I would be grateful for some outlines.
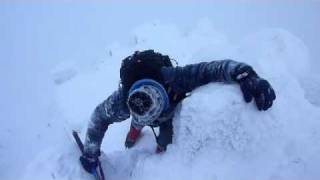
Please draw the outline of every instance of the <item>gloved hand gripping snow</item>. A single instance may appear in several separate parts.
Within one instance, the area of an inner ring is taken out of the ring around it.
[[[254,97],[256,104],[258,110],[266,110],[272,106],[273,102],[276,98],[275,92],[270,84],[267,80],[261,78],[255,73],[251,67],[248,66],[240,70],[235,79],[239,82],[241,90],[243,94],[244,98],[247,103],[251,102]]]

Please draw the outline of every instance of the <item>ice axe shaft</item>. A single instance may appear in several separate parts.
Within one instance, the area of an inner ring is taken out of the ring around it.
[[[97,167],[98,168],[94,169],[93,174],[95,176],[96,180],[105,180],[105,178],[102,168],[100,160],[98,159],[97,163],[98,163]],[[75,131],[73,131],[72,134],[82,154],[84,154],[84,147],[82,142],[77,132]]]

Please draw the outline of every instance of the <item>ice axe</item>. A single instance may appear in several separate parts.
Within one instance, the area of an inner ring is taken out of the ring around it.
[[[97,163],[97,167],[92,170],[92,174],[93,174],[96,180],[105,180],[104,174],[102,168],[100,160],[98,158]],[[73,130],[72,133],[73,136],[82,154],[84,154],[84,149],[83,144],[77,132]]]

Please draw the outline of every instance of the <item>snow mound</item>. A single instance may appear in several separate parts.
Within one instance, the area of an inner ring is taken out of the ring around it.
[[[159,157],[155,156],[147,159],[141,159],[139,170],[135,175],[135,179],[213,179],[288,179],[313,179],[320,176],[314,165],[320,160],[318,152],[320,148],[318,139],[319,113],[315,113],[316,109],[303,99],[303,93],[298,96],[292,96],[288,93],[278,92],[278,98],[273,108],[265,112],[258,112],[253,103],[247,104],[243,101],[238,87],[230,85],[222,86],[218,83],[197,89],[193,94],[183,102],[180,115],[175,118],[175,141],[169,148],[167,153]],[[297,105],[300,111],[296,111],[293,105]],[[309,112],[307,120],[305,114],[300,112]],[[167,174],[163,172],[173,172]]]
[[[274,73],[278,74],[283,73],[289,74],[297,78],[303,78],[309,75],[311,65],[310,61],[309,52],[305,44],[298,38],[289,32],[283,29],[279,29],[267,28],[269,29],[264,29],[247,37],[241,42],[239,47],[237,50],[237,57],[241,57],[241,59],[251,64],[255,67],[258,65],[263,65],[263,68],[258,68],[263,72]]]

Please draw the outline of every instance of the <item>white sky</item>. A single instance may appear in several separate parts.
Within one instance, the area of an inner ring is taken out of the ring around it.
[[[172,23],[184,28],[192,27],[201,18],[208,18],[213,21],[217,29],[226,33],[230,38],[239,39],[262,28],[283,28],[302,39],[310,49],[311,55],[315,60],[320,54],[320,26],[318,22],[320,15],[320,3],[308,1],[273,1],[269,2],[244,0],[240,2],[231,1],[207,1],[182,3],[181,1],[169,2],[146,3],[139,1],[132,3],[124,3],[125,1],[106,3],[98,0],[93,3],[86,3],[82,1],[78,3],[51,3],[38,1],[34,3],[0,3],[0,20],[1,26],[0,30],[1,40],[0,45],[2,59],[18,60],[25,59],[32,59],[52,65],[58,62],[68,60],[85,61],[103,56],[105,52],[105,47],[115,41],[126,41],[134,27],[156,20],[166,23]]]

